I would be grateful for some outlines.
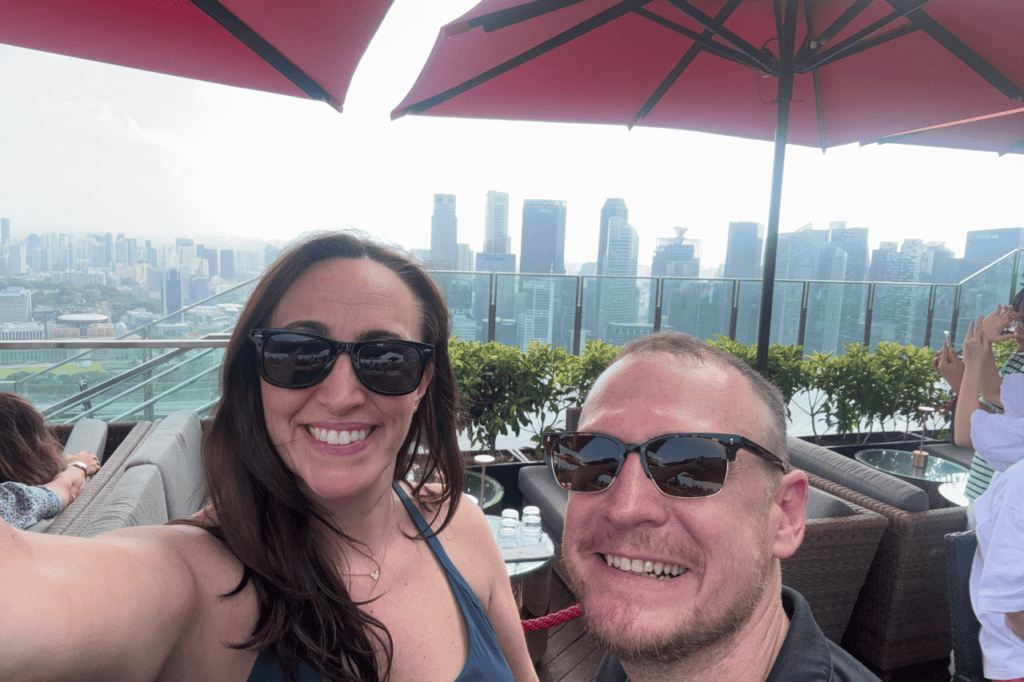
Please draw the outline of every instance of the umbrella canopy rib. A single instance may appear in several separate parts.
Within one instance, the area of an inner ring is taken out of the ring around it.
[[[451,28],[449,34],[455,34],[479,27],[483,28],[485,32],[490,32],[529,20],[585,1],[586,0],[535,0],[535,1],[480,16]]]
[[[944,26],[922,11],[916,11],[908,14],[908,18],[923,29],[934,41],[946,49],[1003,94],[1012,99],[1024,99],[1024,91],[954,35]],[[885,0],[892,6],[897,8],[906,4],[904,0]]]
[[[425,100],[409,105],[401,110],[392,113],[392,119],[408,114],[420,113],[470,90],[577,38],[617,19],[633,10],[633,6],[641,3],[636,0],[614,6],[514,57],[464,82]]]
[[[654,107],[675,83],[696,57],[703,50],[703,43],[691,46],[669,74],[655,90],[651,96],[634,117],[628,128],[632,128],[640,120],[646,117]],[[734,11],[743,0],[730,0],[715,17],[717,21],[725,21]],[[706,29],[704,33],[711,35],[710,29]]]
[[[774,73],[775,61],[774,56],[764,50],[755,47],[732,31],[726,28],[719,22],[705,14],[684,0],[667,0],[671,5],[701,25],[748,55],[755,63],[760,65],[760,69],[766,73]]]
[[[191,0],[191,2],[252,50],[265,61],[313,99],[330,103],[334,100],[329,93],[283,54],[252,29],[221,3],[214,0]]]
[[[747,53],[733,49],[712,40],[711,36],[715,35],[713,28],[706,28],[703,33],[698,33],[661,16],[642,8],[637,8],[634,13],[651,21],[689,38],[706,51],[759,71],[765,71],[769,73],[776,73],[778,68],[773,65],[768,65],[762,60],[757,61],[750,59]],[[728,17],[731,11],[724,14],[723,20]],[[733,0],[734,6],[740,4]],[[718,19],[722,13],[715,17]]]

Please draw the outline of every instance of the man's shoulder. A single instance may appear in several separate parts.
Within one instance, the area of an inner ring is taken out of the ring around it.
[[[807,602],[798,592],[787,587],[783,587],[782,597],[783,605],[790,619],[790,626],[775,663],[766,682],[781,682],[794,679],[828,682],[880,682],[878,677],[869,671],[864,665],[838,645],[826,638],[818,626]]]

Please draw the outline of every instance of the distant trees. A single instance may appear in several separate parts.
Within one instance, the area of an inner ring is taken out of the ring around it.
[[[32,301],[34,306],[43,305],[48,306],[63,314],[93,309],[109,311],[111,322],[117,322],[127,310],[142,308],[154,313],[160,313],[161,303],[134,289],[120,289],[108,285],[94,284],[79,286],[69,282],[28,281],[13,277],[0,280],[4,287],[20,287],[32,290]]]

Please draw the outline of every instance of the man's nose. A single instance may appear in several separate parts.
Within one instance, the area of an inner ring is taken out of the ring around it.
[[[666,498],[656,487],[653,481],[649,479],[643,469],[640,452],[633,451],[626,454],[626,458],[618,475],[606,492],[608,497],[602,508],[610,522],[625,526],[633,526],[645,523],[659,524],[666,520]]]

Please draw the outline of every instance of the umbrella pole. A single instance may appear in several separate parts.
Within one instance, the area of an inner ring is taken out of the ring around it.
[[[777,125],[776,129],[769,215],[764,252],[762,295],[761,300],[756,363],[754,369],[768,378],[767,370],[776,264],[777,245],[783,174],[787,140],[789,116],[793,90],[794,72],[793,66],[795,37],[796,3],[792,0],[787,0],[784,25],[780,34],[779,47],[781,67],[778,79],[777,104]]]

